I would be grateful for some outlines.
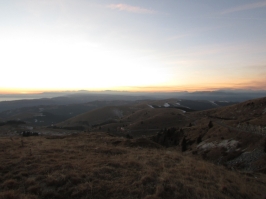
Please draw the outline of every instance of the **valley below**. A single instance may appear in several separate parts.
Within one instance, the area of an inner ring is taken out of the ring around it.
[[[239,103],[223,101],[172,99],[125,101],[96,101],[80,104],[27,107],[1,112],[2,119],[0,127],[0,198],[144,198],[148,199],[157,198],[266,198],[266,98],[259,98]],[[34,120],[42,114],[48,116],[51,112],[58,117],[47,118],[47,122],[44,126]],[[59,119],[58,115],[65,116],[70,110],[74,113],[74,117],[66,116]]]

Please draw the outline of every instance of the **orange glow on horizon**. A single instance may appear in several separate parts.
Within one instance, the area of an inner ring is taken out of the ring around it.
[[[0,88],[0,94],[39,94],[45,92],[74,92],[82,90],[87,91],[96,92],[100,92],[108,90],[114,91],[141,92],[181,92],[188,91],[186,92],[207,91],[212,91],[224,89],[234,90],[235,89],[260,90],[265,90],[265,83],[263,82],[237,82],[239,83],[229,84],[210,84],[207,86],[184,85],[182,86],[134,86],[128,87],[126,86],[122,87],[100,88],[87,88],[65,89],[64,88],[58,89],[50,88],[42,89],[20,88]]]
[[[35,89],[19,88],[0,88],[0,94],[39,94],[45,92],[61,92],[64,90],[60,90],[46,89],[41,89],[35,90]]]

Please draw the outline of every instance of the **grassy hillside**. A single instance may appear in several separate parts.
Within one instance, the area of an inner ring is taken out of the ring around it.
[[[179,148],[165,148],[145,138],[135,139],[128,139],[111,136],[105,133],[98,132],[86,134],[77,134],[68,136],[30,137],[25,138],[15,137],[10,138],[6,137],[0,139],[0,198],[113,198],[138,198],[155,199],[189,198],[198,199],[207,198],[266,198],[266,175],[261,173],[244,173],[228,170],[222,166],[218,166],[193,157],[186,156],[180,152]]]
[[[140,113],[134,114],[138,111],[142,110],[146,112],[150,109],[157,109],[152,111],[155,112],[145,116],[158,115],[159,112],[165,113],[163,112],[174,112],[174,115],[177,111],[173,109],[178,109],[180,113],[185,112],[192,112],[198,110],[203,110],[215,108],[232,104],[235,104],[232,102],[217,102],[193,100],[163,99],[165,100],[139,100],[129,104],[123,104],[119,106],[119,104],[115,104],[115,108],[114,105],[115,101],[109,104],[102,108],[102,107],[98,109],[81,114],[75,117],[71,118],[66,121],[56,124],[59,126],[78,126],[82,125],[88,127],[95,125],[100,125],[105,122],[110,123],[110,121],[120,119],[126,122],[126,118],[132,118],[131,121],[136,121],[134,118],[136,118],[138,114],[141,115]],[[146,117],[141,117],[145,120],[149,118]],[[160,118],[165,121],[167,119],[162,117]],[[167,126],[171,124],[171,122],[165,125]],[[163,109],[172,109],[167,111]]]
[[[135,104],[120,106],[108,106],[85,113],[60,123],[61,127],[71,127],[80,125],[86,127],[88,131],[80,132],[76,130],[70,131],[63,129],[37,128],[33,130],[40,132],[43,136],[31,137],[20,137],[16,134],[24,128],[30,128],[26,125],[14,124],[5,124],[0,127],[0,199],[5,198],[144,198],[148,199],[191,198],[266,198],[266,98],[261,98],[226,107],[194,112],[187,112],[171,105],[176,101],[155,101],[151,103],[147,101],[141,101]]]
[[[90,111],[86,113],[81,114],[75,117],[69,119],[65,121],[58,124],[56,125],[59,126],[63,127],[74,126],[88,126],[97,125],[103,123],[114,122],[127,115],[137,109],[136,107],[126,106],[108,106],[106,107],[105,107]]]
[[[49,126],[61,122],[78,115],[95,109],[107,106],[115,106],[129,104],[133,102],[127,101],[118,100],[112,101],[102,101],[96,100],[98,101],[94,101],[86,103],[71,104],[63,105],[52,105],[48,106],[48,105],[31,106],[0,112],[0,121],[17,120],[21,120],[26,121],[28,125],[37,126]]]

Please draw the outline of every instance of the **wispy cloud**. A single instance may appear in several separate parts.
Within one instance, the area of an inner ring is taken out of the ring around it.
[[[108,5],[107,7],[113,9],[123,11],[134,13],[145,14],[152,14],[157,13],[153,10],[148,9],[135,6],[133,6],[125,4],[110,4],[112,5]]]
[[[242,11],[248,10],[264,7],[266,7],[266,1],[262,1],[260,2],[253,3],[249,4],[246,4],[239,6],[231,8],[228,9],[221,12],[221,14],[226,14]]]

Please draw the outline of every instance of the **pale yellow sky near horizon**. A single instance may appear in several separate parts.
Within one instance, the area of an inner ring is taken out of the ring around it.
[[[65,0],[15,0],[11,2],[5,1],[0,3],[0,65],[1,69],[0,88],[0,93],[37,93],[47,91],[82,90],[94,90],[161,91],[192,91],[203,90],[236,89],[266,90],[266,1],[254,1],[244,0],[240,2],[211,2],[204,0],[199,2],[191,1],[170,0],[164,3],[150,0],[144,1],[126,0],[122,2],[102,0],[94,1],[79,0],[75,1]]]

